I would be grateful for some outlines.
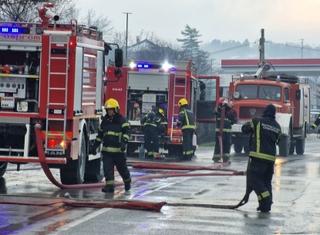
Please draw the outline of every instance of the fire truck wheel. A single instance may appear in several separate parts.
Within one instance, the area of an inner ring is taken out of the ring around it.
[[[290,143],[290,137],[286,135],[282,135],[280,138],[279,145],[279,155],[283,157],[287,157],[289,155]]]
[[[240,154],[242,151],[243,146],[240,144],[234,144],[234,149],[235,153]]]
[[[89,161],[87,160],[86,164],[85,175],[85,183],[96,183],[101,181],[103,177],[101,173],[101,158],[97,159]]]
[[[80,184],[84,182],[85,169],[86,165],[87,153],[86,140],[84,132],[82,135],[81,147],[79,156],[77,160],[72,160],[68,161],[66,165],[60,168],[60,177],[62,184]]]
[[[0,177],[1,177],[5,174],[7,167],[7,162],[0,162]]]
[[[297,139],[296,142],[296,152],[298,155],[302,155],[304,154],[305,146],[305,139]]]

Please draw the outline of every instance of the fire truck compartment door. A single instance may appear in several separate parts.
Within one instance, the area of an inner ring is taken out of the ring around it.
[[[291,118],[291,114],[285,113],[276,113],[276,120],[279,124],[281,128],[281,133],[287,135],[289,135],[289,127]]]
[[[102,103],[102,99],[103,95],[102,96],[103,90],[103,59],[104,55],[102,51],[98,51],[97,54],[97,65],[96,82],[96,108],[97,110],[101,110],[103,105]]]
[[[168,84],[169,74],[160,73],[147,73],[135,72],[131,72],[128,74],[129,80],[128,84],[129,88],[129,89],[138,90],[143,90],[162,91],[166,91],[168,88]]]
[[[81,47],[77,47],[76,50],[76,61],[75,78],[75,82],[74,86],[76,93],[75,91],[74,98],[74,111],[80,111],[82,108],[81,104],[82,98],[82,89],[83,71],[83,48]]]

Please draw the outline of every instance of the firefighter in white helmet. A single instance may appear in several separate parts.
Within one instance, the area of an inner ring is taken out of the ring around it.
[[[130,173],[127,166],[125,154],[126,145],[129,139],[129,131],[130,127],[127,121],[119,112],[120,107],[118,101],[110,97],[105,103],[106,115],[103,117],[95,143],[93,147],[93,153],[95,153],[97,148],[102,142],[103,146],[102,149],[103,163],[103,167],[106,183],[106,184],[102,191],[108,193],[114,193],[114,167],[115,165],[119,173],[123,180],[125,187],[125,191],[130,190],[131,186],[131,180]]]
[[[188,109],[188,102],[186,98],[181,98],[178,103],[179,108],[180,110],[178,118],[178,126],[181,127],[183,136],[183,158],[187,160],[190,160],[194,155],[193,141],[193,136],[196,128],[193,113],[189,110]]]

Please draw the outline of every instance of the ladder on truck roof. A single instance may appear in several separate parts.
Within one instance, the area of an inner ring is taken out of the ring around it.
[[[170,140],[174,139],[173,138],[173,129],[175,118],[177,118],[179,114],[179,108],[178,103],[181,98],[187,98],[187,84],[186,71],[184,70],[177,70],[175,75],[173,79],[173,85],[172,89],[173,93],[172,98],[173,96],[172,113],[171,127]]]
[[[65,148],[62,144],[61,148],[52,148],[49,145],[49,139],[54,139],[59,138],[63,144],[66,142],[67,111],[68,87],[69,63],[69,39],[72,31],[45,31],[45,34],[49,34],[48,67],[48,76],[47,99],[46,118],[46,122],[45,149],[46,153],[53,151],[57,154],[65,155]],[[55,127],[59,126],[59,131],[50,131],[50,127],[55,123]],[[62,137],[62,139],[58,137]]]

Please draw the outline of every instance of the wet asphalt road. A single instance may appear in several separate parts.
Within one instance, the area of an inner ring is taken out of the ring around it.
[[[320,140],[311,135],[307,143],[305,156],[291,156],[287,158],[279,158],[276,163],[273,185],[274,201],[271,214],[256,213],[257,199],[254,193],[251,194],[250,201],[242,207],[236,210],[229,210],[205,208],[164,206],[160,213],[133,210],[115,209],[69,208],[71,207],[4,205],[0,205],[0,234],[128,234],[320,234]],[[236,204],[242,197],[245,191],[245,176],[221,176],[168,178],[138,181],[134,183],[130,194],[125,194],[122,186],[118,187],[114,195],[106,195],[98,189],[76,190],[59,190],[48,182],[38,165],[23,165],[20,172],[13,171],[16,165],[12,165],[0,183],[0,198],[19,196],[22,202],[26,198],[46,198],[50,200],[63,197],[77,199],[131,199],[152,201],[156,202],[163,201],[175,203],[180,202],[186,203],[219,204]],[[197,152],[197,158],[190,162],[185,162],[182,164],[199,165],[211,165],[212,147],[201,147]],[[232,156],[232,164],[227,168],[245,171],[247,160],[246,156]],[[130,169],[133,177],[155,173],[153,170],[146,170]],[[58,174],[56,170],[55,174],[58,179]]]

